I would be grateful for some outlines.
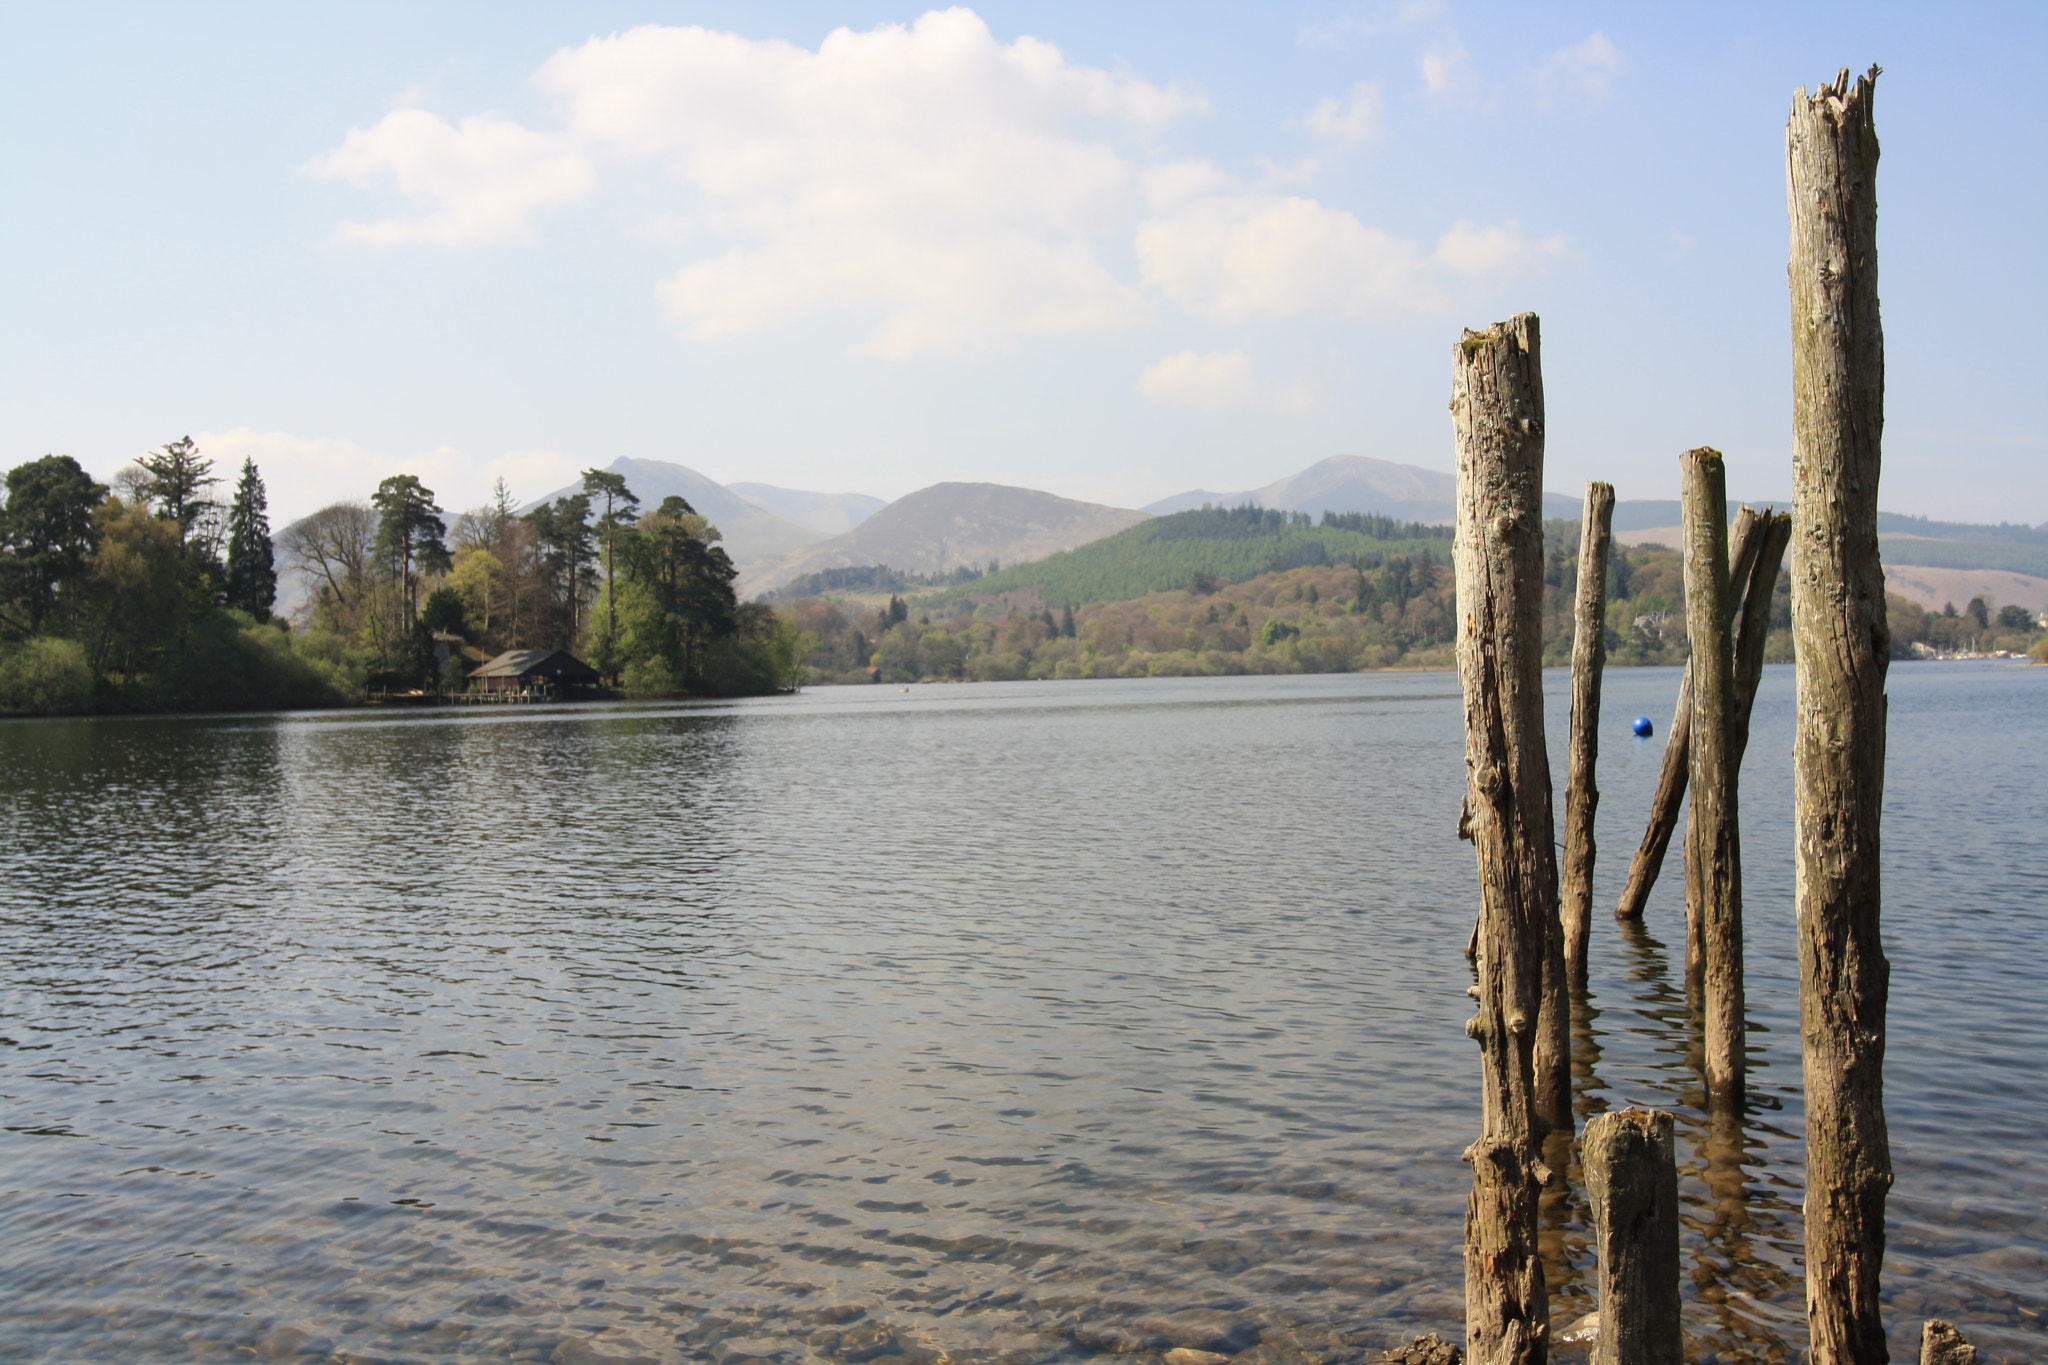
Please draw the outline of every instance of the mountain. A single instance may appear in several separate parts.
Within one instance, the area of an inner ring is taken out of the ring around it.
[[[629,490],[639,497],[642,511],[653,511],[667,495],[681,496],[721,532],[723,546],[742,571],[826,540],[825,534],[763,508],[688,467],[665,461],[619,458],[604,471],[623,475]],[[523,510],[581,492],[581,483],[552,491]]]
[[[1147,519],[1146,513],[1076,501],[1037,491],[994,484],[949,482],[933,485],[890,503],[844,534],[785,556],[775,563],[744,573],[738,586],[743,596],[752,596],[802,574],[833,568],[882,564],[913,573],[942,573],[959,566],[1038,559],[1108,536]]]
[[[1195,508],[1206,502],[1221,506],[1249,505],[1320,515],[1323,511],[1376,513],[1407,521],[1449,524],[1456,520],[1456,479],[1455,474],[1361,456],[1337,455],[1260,488],[1225,495],[1197,489],[1150,504],[1145,510],[1158,515]],[[1577,517],[1583,500],[1549,492],[1543,497],[1546,517]]]
[[[885,500],[856,493],[829,494],[785,489],[770,485],[746,482],[727,485],[728,489],[761,509],[827,536],[842,535],[887,505]]]

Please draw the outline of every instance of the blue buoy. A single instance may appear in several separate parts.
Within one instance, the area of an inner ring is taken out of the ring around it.
[[[1647,738],[1654,735],[1654,727],[1652,722],[1647,716],[1639,716],[1633,721],[1631,729],[1636,737]]]

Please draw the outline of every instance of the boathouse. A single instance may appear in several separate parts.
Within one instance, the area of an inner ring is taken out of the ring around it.
[[[470,682],[477,691],[489,693],[513,693],[560,698],[573,697],[578,689],[598,686],[600,675],[587,664],[559,649],[507,651],[471,673]]]

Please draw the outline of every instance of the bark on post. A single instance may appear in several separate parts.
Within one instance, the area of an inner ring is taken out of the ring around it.
[[[1847,70],[1812,95],[1796,92],[1786,132],[1794,381],[1792,615],[1798,681],[1794,757],[1795,883],[1807,1121],[1806,1267],[1811,1360],[1817,1365],[1865,1365],[1888,1358],[1879,1307],[1879,1280],[1885,1245],[1885,1204],[1892,1177],[1882,1086],[1889,967],[1880,940],[1880,820],[1883,789],[1889,640],[1876,522],[1883,414],[1883,348],[1877,282],[1873,69],[1851,86]]]
[[[1640,919],[1663,863],[1682,808],[1687,784],[1690,721],[1692,708],[1691,670],[1688,662],[1681,683],[1646,830],[1631,863],[1630,873],[1615,913],[1618,920]],[[1731,536],[1733,563],[1731,570],[1731,592],[1747,572],[1758,545],[1754,514],[1747,506],[1739,512]],[[1689,972],[1698,965],[1689,961]]]
[[[1546,1127],[1537,1108],[1535,1054],[1546,955],[1561,952],[1555,925],[1557,892],[1551,798],[1541,690],[1542,492],[1544,413],[1537,317],[1524,313],[1481,332],[1466,331],[1454,353],[1453,417],[1458,457],[1458,513],[1454,553],[1459,621],[1457,654],[1464,702],[1469,821],[1481,885],[1476,1015],[1466,1029],[1480,1046],[1483,1087],[1481,1135],[1466,1152],[1475,1176],[1466,1225],[1467,1358],[1475,1365],[1544,1365],[1549,1335],[1547,1300],[1538,1242],[1538,1195],[1549,1175],[1539,1149]]]
[[[1615,490],[1605,482],[1587,483],[1578,567],[1573,660],[1573,690],[1560,908],[1567,982],[1573,991],[1582,991],[1586,983],[1595,848],[1594,825],[1599,796],[1596,771],[1601,690],[1604,669],[1606,584]]]
[[[1706,1077],[1709,1096],[1717,1105],[1740,1102],[1744,1073],[1741,893],[1737,768],[1732,752],[1736,702],[1730,605],[1724,465],[1718,452],[1703,448],[1687,452],[1681,459],[1684,530],[1684,567],[1693,703],[1689,740],[1688,895],[1689,919],[1698,926],[1702,946]]]
[[[1593,1365],[1681,1365],[1684,1351],[1681,1324],[1679,1215],[1672,1114],[1631,1108],[1602,1114],[1589,1120],[1581,1150],[1598,1247],[1599,1329],[1592,1352]]]

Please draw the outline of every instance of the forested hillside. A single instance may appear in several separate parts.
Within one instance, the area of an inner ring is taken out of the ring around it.
[[[1174,514],[1055,560],[1095,559],[1080,569],[1022,565],[913,602],[897,597],[874,609],[812,597],[793,607],[798,627],[820,642],[808,662],[822,680],[860,681],[876,666],[884,680],[1111,677],[1350,671],[1364,668],[1448,666],[1452,661],[1456,609],[1448,530],[1358,516],[1328,517],[1317,527],[1298,514],[1235,509]],[[1623,551],[1611,564],[1609,626],[1611,658],[1617,664],[1679,662],[1685,657],[1681,566],[1671,550]],[[1576,578],[1576,523],[1552,522],[1545,578],[1546,639],[1551,663],[1569,659]],[[1178,584],[1111,600],[1061,600],[1055,593],[1088,581],[1122,584],[1156,582],[1169,572],[1146,558],[1154,553],[1171,565],[1197,565]],[[1233,563],[1253,566],[1239,581],[1208,566]],[[1164,541],[1139,537],[1157,526],[1170,528]]]
[[[933,601],[1030,591],[1055,606],[1121,601],[1196,582],[1197,576],[1240,583],[1267,572],[1320,564],[1369,563],[1427,552],[1441,563],[1448,562],[1452,529],[1363,514],[1325,514],[1320,525],[1306,514],[1250,507],[1196,509],[1155,518],[1071,551],[1000,569]]]
[[[1016,566],[921,598],[808,597],[792,607],[797,626],[817,642],[807,662],[819,681],[865,682],[877,668],[880,680],[1069,678],[1328,672],[1395,667],[1448,667],[1454,662],[1455,594],[1447,529],[1337,516],[1311,527],[1298,515],[1235,509],[1174,514],[1041,564]],[[1610,562],[1606,619],[1608,659],[1613,666],[1683,663],[1688,655],[1682,561],[1670,548],[1620,546]],[[1896,656],[1963,649],[2023,651],[2047,644],[2034,617],[2016,606],[1994,611],[1983,599],[1935,613],[1894,597],[1891,624]],[[1561,520],[1546,523],[1544,615],[1546,665],[1568,665],[1573,643],[1579,525]],[[1791,660],[1789,579],[1781,570],[1774,595],[1765,658]],[[1216,566],[1249,565],[1251,571],[1237,580]],[[1101,599],[1089,600],[1090,583],[1106,585]]]

